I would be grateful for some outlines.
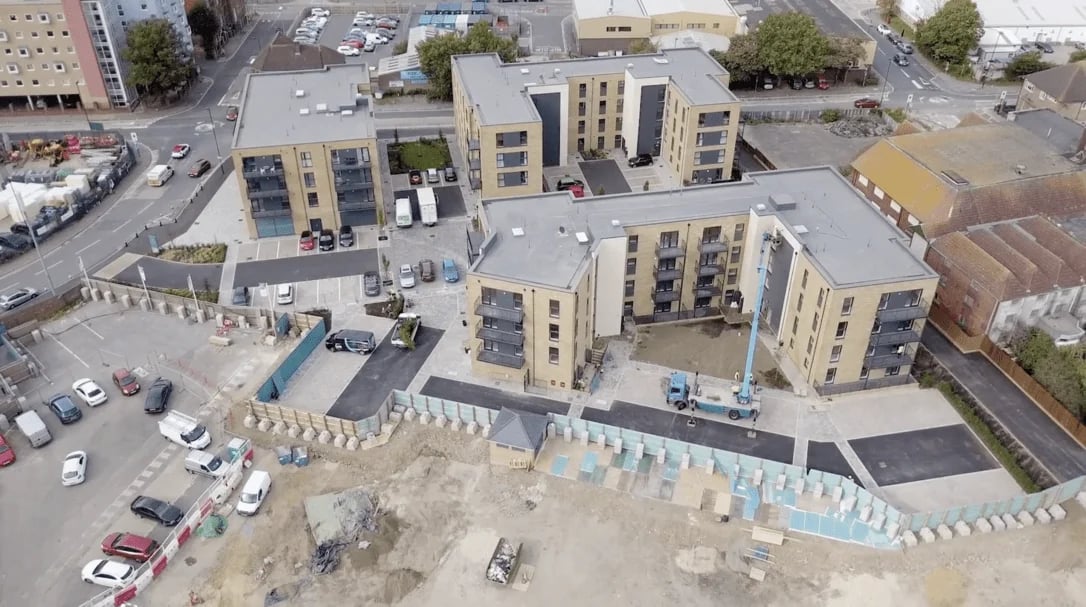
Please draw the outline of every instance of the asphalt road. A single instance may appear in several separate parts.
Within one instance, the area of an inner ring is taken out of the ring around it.
[[[210,288],[206,290],[217,290],[219,286],[223,268],[221,264],[187,264],[167,261],[151,257],[144,257],[138,261],[116,274],[114,280],[134,285],[141,285],[141,278],[139,274],[139,267],[143,267],[146,278],[146,284],[150,287],[181,289],[188,289],[188,279],[191,278],[193,286],[198,290],[204,290],[207,284]]]
[[[976,397],[985,408],[1059,481],[1066,481],[1086,474],[1086,450],[1069,436],[1008,379],[1003,373],[980,354],[963,355],[935,329],[930,328],[922,335],[922,343],[945,368]]]
[[[568,415],[570,404],[551,399],[515,393],[479,385],[433,376],[427,380],[420,393],[427,396],[498,410],[506,407],[526,412],[544,415],[551,413]]]
[[[848,442],[879,487],[988,470],[998,467],[997,463],[964,424],[946,426],[850,440]]]
[[[347,276],[356,276],[368,270],[378,270],[377,249],[360,249],[356,250],[338,251],[319,254],[241,263],[237,264],[233,286],[246,286],[253,287],[262,284],[275,284],[306,281]]]
[[[417,374],[445,332],[425,325],[424,319],[415,339],[417,348],[413,351],[403,350],[391,345],[391,331],[367,359],[359,371],[336,400],[326,414],[333,417],[355,421],[361,420],[374,415],[392,390],[405,390]]]
[[[793,462],[794,438],[759,430],[755,438],[748,437],[747,428],[697,417],[697,424],[694,428],[687,425],[689,413],[677,413],[621,401],[614,401],[609,411],[586,408],[580,417],[587,420],[626,428],[637,431],[788,464]]]
[[[857,478],[855,473],[841,452],[837,445],[831,442],[824,442],[810,441],[808,445],[807,462],[807,469],[831,473],[847,478],[852,478],[855,483],[862,486],[862,482]]]
[[[602,188],[605,194],[614,194],[627,193],[631,191],[627,181],[621,170],[614,160],[581,161],[578,164],[592,193],[597,195]]]

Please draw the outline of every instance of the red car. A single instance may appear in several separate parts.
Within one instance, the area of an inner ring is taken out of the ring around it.
[[[15,453],[5,441],[2,435],[0,435],[0,467],[4,467],[10,465],[16,461]]]
[[[871,109],[875,109],[880,107],[880,102],[876,99],[865,97],[866,98],[861,98],[854,101],[854,107],[857,108]]]
[[[572,185],[566,189],[576,198],[583,198],[585,195],[584,191],[584,187],[580,185]]]
[[[226,119],[229,121],[236,121],[238,117],[238,108],[233,106],[228,108],[226,115]]]
[[[150,538],[129,533],[111,533],[102,540],[101,549],[107,555],[121,557],[142,563],[148,561],[159,547],[158,543]]]
[[[140,391],[140,385],[133,374],[126,368],[121,368],[114,371],[112,378],[114,384],[121,391],[123,395],[128,396],[134,395]]]
[[[315,249],[316,241],[311,231],[307,230],[301,233],[299,243],[300,250],[309,251]]]
[[[365,48],[365,43],[362,41],[354,39],[340,41],[342,46],[349,46],[353,48],[360,49]]]

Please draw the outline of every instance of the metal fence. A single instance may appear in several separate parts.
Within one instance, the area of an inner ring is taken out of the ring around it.
[[[825,109],[801,109],[765,111],[744,109],[741,113],[742,121],[747,124],[754,122],[821,122]],[[882,115],[877,110],[849,108],[847,109],[834,109],[829,111],[835,112],[839,119],[856,118],[869,116],[873,114],[877,116]]]
[[[287,384],[308,357],[322,342],[326,333],[326,326],[322,319],[310,327],[295,349],[289,353],[280,365],[260,387],[257,393],[257,399],[266,402],[278,399],[279,395],[286,389]]]

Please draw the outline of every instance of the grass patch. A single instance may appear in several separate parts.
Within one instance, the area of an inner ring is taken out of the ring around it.
[[[895,34],[902,35],[910,40],[915,40],[915,31],[912,26],[911,26],[899,17],[895,17],[888,23]]]
[[[213,264],[225,262],[227,251],[227,244],[204,244],[178,247],[172,247],[161,250],[158,257],[167,261],[198,264]]]
[[[192,292],[186,289],[160,288],[152,288],[148,288],[155,291],[188,299],[192,299]],[[195,292],[197,300],[210,303],[218,303],[219,299],[219,291],[209,291],[199,290]]]
[[[389,165],[391,174],[401,174],[411,170],[417,170],[424,171],[430,168],[440,168],[451,164],[451,155],[446,141],[442,138],[434,139],[421,138],[417,141],[397,143],[388,146]]]
[[[904,109],[898,108],[888,108],[883,110],[884,113],[896,122],[900,124],[906,120],[906,113]]]
[[[934,380],[928,373],[919,380],[923,387],[934,387],[940,391],[968,425],[995,456],[1004,468],[1027,494],[1037,493],[1041,489],[1021,466],[1012,452],[1004,446],[985,421],[979,417],[970,405],[958,393],[950,382]]]

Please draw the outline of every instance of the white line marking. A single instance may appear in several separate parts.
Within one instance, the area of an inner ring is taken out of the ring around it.
[[[148,477],[152,475],[154,470],[161,468],[164,464],[164,462],[160,460],[155,460],[150,463],[148,467],[150,469],[143,472],[140,476],[143,477],[145,476]]]
[[[90,365],[77,355],[69,348],[58,339],[54,336],[52,334],[48,334],[51,339],[59,345],[66,351],[87,368],[89,369]]]
[[[131,218],[130,218],[123,223],[112,230],[113,234],[114,233],[118,232],[123,229],[131,222]]]
[[[81,326],[85,328],[100,339],[100,340],[104,340],[104,337],[84,322],[80,320],[78,321]]]
[[[150,478],[154,473],[154,471],[152,470],[144,470],[139,475],[137,480],[142,479]],[[153,465],[158,462],[152,462],[152,466]]]
[[[918,89],[923,89],[924,87],[915,80],[911,80],[912,84]]]
[[[158,201],[156,200],[152,200],[142,207],[138,213],[138,214],[142,214],[146,212],[151,206],[155,205]]]
[[[81,254],[90,248],[100,243],[100,239],[96,240],[90,244],[76,251],[76,255],[80,255]]]

